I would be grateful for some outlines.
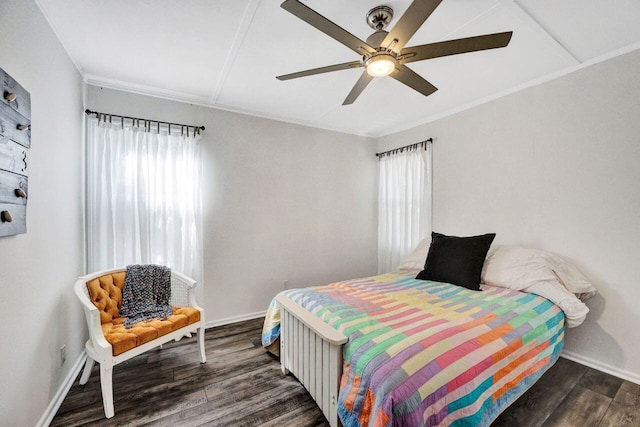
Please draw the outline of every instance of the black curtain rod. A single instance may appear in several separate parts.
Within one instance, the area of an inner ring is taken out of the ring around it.
[[[125,116],[114,114],[97,112],[86,109],[85,112],[87,115],[94,114],[98,117],[101,115],[105,117],[113,117],[123,119],[121,120],[127,119],[135,121],[141,121],[160,124],[166,124],[164,125],[183,127],[198,129],[204,131],[206,126],[198,126],[182,124],[166,122],[162,121],[133,117]]]
[[[426,145],[427,143],[431,143],[433,142],[433,138],[429,138],[429,139],[416,143],[397,148],[383,152],[379,153],[376,153],[376,156],[380,158],[381,157],[385,155],[391,154],[395,154],[395,153],[404,151],[406,149],[415,149],[419,146],[422,145]]]

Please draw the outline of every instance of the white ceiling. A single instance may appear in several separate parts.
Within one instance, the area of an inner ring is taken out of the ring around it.
[[[276,80],[274,76],[359,59],[355,53],[279,7],[281,0],[36,0],[87,83],[360,135],[381,136],[415,126],[557,75],[577,69],[589,63],[640,47],[640,0],[444,0],[407,45],[415,45],[450,39],[512,30],[514,34],[508,47],[412,63],[408,66],[440,89],[427,98],[389,77],[374,79],[352,106],[341,105],[363,70],[353,69],[285,81]],[[301,0],[307,5],[363,40],[372,32],[365,21],[366,11],[383,3],[394,9],[393,26],[408,7],[410,0]]]

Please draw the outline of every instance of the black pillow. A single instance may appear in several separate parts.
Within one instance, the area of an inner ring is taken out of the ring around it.
[[[487,253],[495,237],[495,233],[469,237],[448,236],[438,233],[432,232],[432,240],[423,270],[417,275],[416,279],[450,283],[473,290],[480,290],[481,273]]]

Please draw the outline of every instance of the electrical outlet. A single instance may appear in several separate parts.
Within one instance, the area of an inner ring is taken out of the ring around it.
[[[64,365],[64,364],[66,361],[66,345],[62,345],[60,348],[60,365]]]
[[[283,289],[286,289],[284,290],[288,289],[288,285],[289,281],[288,280],[284,280],[283,283]]]

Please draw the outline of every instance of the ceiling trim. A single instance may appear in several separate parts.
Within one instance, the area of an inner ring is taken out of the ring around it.
[[[233,42],[230,48],[229,54],[226,58],[220,75],[212,92],[212,96],[209,100],[211,104],[216,104],[218,100],[231,70],[237,58],[239,52],[249,31],[249,28],[253,21],[257,11],[261,3],[261,0],[249,0],[239,26],[234,36]]]
[[[543,84],[580,70],[584,69],[596,64],[610,60],[623,55],[640,49],[640,42],[638,42],[589,60],[580,63],[574,66],[563,69],[547,75],[524,83],[503,91],[449,110],[429,117],[423,120],[413,122],[384,134],[374,136],[380,138],[411,129],[418,126],[425,125],[444,118],[473,108],[523,90]]]
[[[248,115],[260,118],[308,127],[334,132],[361,137],[372,138],[377,138],[382,135],[372,134],[368,134],[365,132],[350,132],[343,129],[328,126],[324,126],[314,122],[300,120],[296,120],[275,115],[258,112],[247,109],[243,109],[221,104],[209,105],[208,108],[217,109],[234,113]]]
[[[475,16],[471,19],[464,23],[458,26],[441,37],[438,41],[445,41],[457,38],[460,31],[466,27],[481,20],[488,15],[494,12],[495,9],[503,5],[505,0],[495,0],[494,4],[483,12]]]
[[[144,95],[180,102],[194,104],[208,107],[212,106],[208,97],[199,97],[195,95],[189,95],[181,92],[150,86],[127,82],[115,79],[110,79],[100,76],[85,74],[83,77],[85,83],[90,85],[102,87]]]
[[[90,85],[129,92],[173,101],[187,103],[208,108],[215,109],[298,125],[369,138],[380,138],[433,122],[526,89],[540,85],[588,67],[640,49],[640,41],[598,57],[597,57],[547,75],[513,87],[503,91],[423,119],[398,127],[391,128],[383,133],[349,132],[342,129],[326,126],[322,126],[314,122],[295,120],[271,114],[266,114],[248,109],[239,108],[222,104],[212,104],[209,99],[195,96],[191,97],[181,93],[147,86],[128,83],[96,76],[87,75],[84,79],[85,83]]]
[[[254,110],[239,108],[223,104],[211,103],[208,97],[189,96],[179,92],[142,85],[111,79],[107,79],[99,76],[87,75],[84,79],[85,84],[108,89],[116,90],[177,102],[185,103],[207,108],[224,111],[292,124],[362,137],[375,138],[379,136],[365,133],[366,132],[348,132],[343,129],[320,125],[317,123],[309,121],[296,120],[271,114],[265,114]]]
[[[555,37],[548,28],[544,26],[532,15],[531,11],[521,4],[521,1],[517,0],[508,1],[514,4],[527,18],[531,24],[548,35],[552,39],[554,43],[569,55],[575,62],[579,63],[583,62],[568,48]],[[498,0],[504,3],[508,0]]]

